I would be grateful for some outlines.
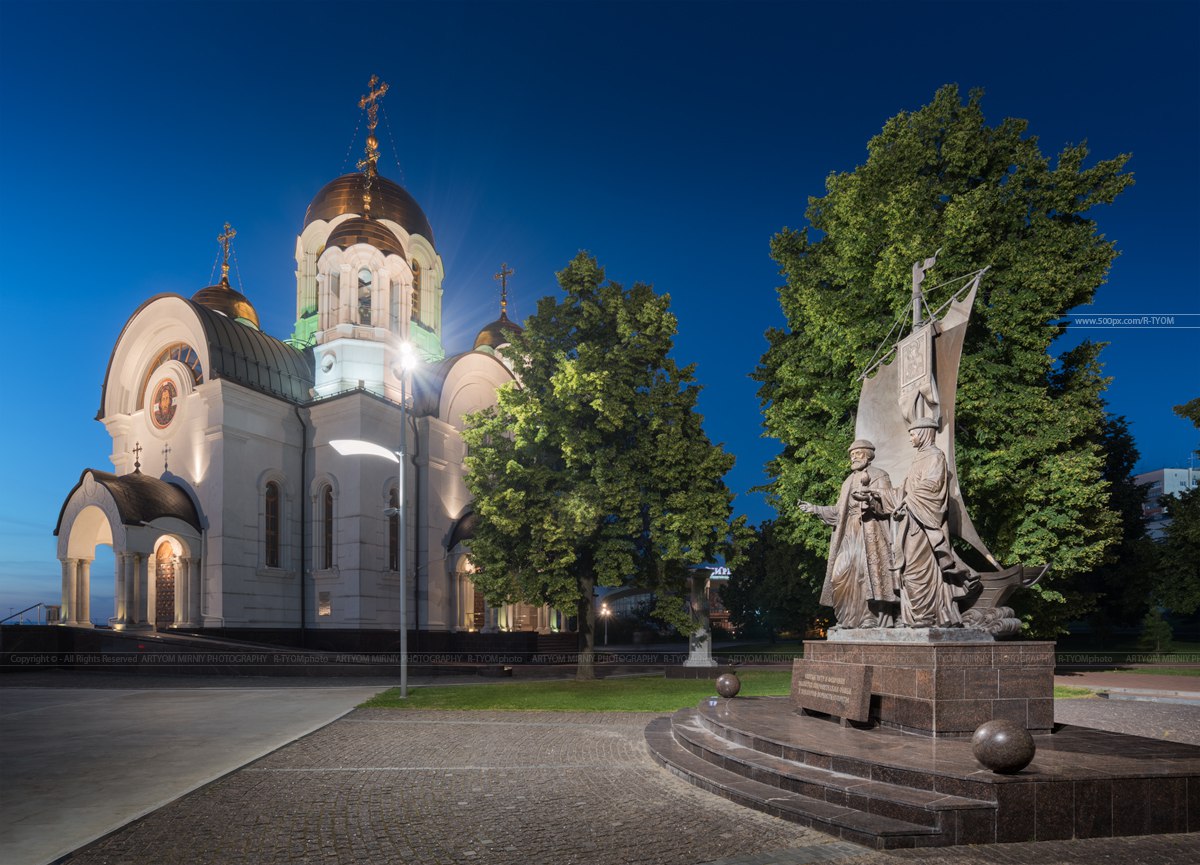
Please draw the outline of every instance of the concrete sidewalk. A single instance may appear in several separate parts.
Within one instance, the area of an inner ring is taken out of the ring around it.
[[[167,686],[152,679],[125,678],[123,688],[111,678],[90,679],[97,687],[36,687],[33,679],[7,675],[0,688],[0,778],[0,863],[48,863],[187,793],[335,720],[385,687],[346,680],[329,687],[306,683],[304,687],[257,686],[250,680],[240,680],[221,687]]]

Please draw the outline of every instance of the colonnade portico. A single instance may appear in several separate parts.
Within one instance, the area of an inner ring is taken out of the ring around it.
[[[116,557],[115,596],[115,615],[110,624],[117,630],[141,630],[154,628],[155,594],[156,590],[152,570],[156,558],[153,552],[117,552]],[[175,554],[170,558],[174,568],[174,606],[172,627],[198,627],[202,624],[200,615],[202,571],[199,558],[183,554]]]
[[[477,621],[476,589],[471,579],[474,570],[467,569],[452,572],[453,586],[452,598],[453,608],[453,630],[458,632],[478,630],[484,633],[494,633],[502,631],[534,631],[545,634],[554,631],[553,625],[561,617],[548,605],[537,606],[519,603],[504,604],[497,607],[483,601],[483,623]]]
[[[62,574],[61,608],[60,619],[61,623],[80,627],[92,627],[90,616],[90,570],[93,558],[69,557],[61,560]]]
[[[114,615],[108,622],[117,630],[149,630],[165,624],[169,627],[193,627],[201,624],[202,571],[197,553],[202,543],[201,524],[192,500],[182,488],[136,471],[120,477],[88,468],[66,500],[55,531],[62,574],[61,623],[68,626],[91,627],[91,569],[98,547],[109,546],[114,551]],[[169,569],[162,572],[163,579],[174,592],[174,606],[165,616],[156,616],[156,564],[162,562],[174,571],[173,583]]]

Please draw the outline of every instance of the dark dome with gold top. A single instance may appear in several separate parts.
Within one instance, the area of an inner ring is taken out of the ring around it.
[[[192,301],[224,315],[231,320],[239,320],[251,325],[257,329],[261,328],[256,310],[245,296],[232,288],[224,278],[221,283],[201,289],[192,296]]]
[[[359,217],[354,217],[338,225],[330,235],[326,242],[326,247],[335,246],[345,249],[357,243],[365,243],[386,254],[394,254],[407,259],[406,253],[400,240],[385,226],[376,220]]]
[[[474,348],[488,347],[494,349],[511,342],[511,334],[523,332],[523,328],[509,319],[503,311],[500,318],[484,327],[477,336],[474,344]]]
[[[384,177],[376,175],[371,186],[371,217],[375,219],[387,219],[396,222],[409,233],[422,236],[433,246],[434,240],[432,230],[427,218],[414,198],[400,186]],[[358,173],[350,173],[334,179],[319,191],[309,206],[304,219],[304,227],[318,220],[328,221],[340,215],[349,213],[362,214],[365,175]]]

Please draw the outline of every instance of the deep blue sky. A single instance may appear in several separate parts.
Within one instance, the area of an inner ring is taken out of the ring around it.
[[[555,286],[554,276],[580,248],[592,251],[616,281],[648,281],[670,295],[679,323],[677,358],[697,364],[707,431],[739,460],[728,480],[752,522],[770,516],[761,496],[749,494],[777,447],[760,436],[760,408],[749,376],[765,347],[764,329],[782,324],[768,242],[782,226],[802,226],[807,197],[821,194],[828,173],[851,170],[865,160],[867,140],[895,113],[920,107],[945,83],[984,88],[988,118],[1025,117],[1047,154],[1087,138],[1095,160],[1130,151],[1137,185],[1093,215],[1121,252],[1092,309],[1100,313],[1193,314],[1179,324],[1200,325],[1200,11],[1198,3],[584,3],[22,3],[0,0],[0,211],[8,356],[0,521],[0,616],[35,601],[57,602],[59,573],[51,531],[64,498],[86,466],[109,470],[110,439],[94,417],[109,352],[126,319],[145,298],[162,291],[189,295],[212,282],[217,235],[226,219],[237,229],[235,283],[254,301],[267,332],[286,337],[294,317],[294,243],[306,206],[324,182],[352,168],[362,149],[357,102],[373,72],[391,84],[380,132],[383,173],[406,186],[427,211],[445,264],[444,318],[448,351],[462,350],[498,309],[494,274],[503,260],[515,267],[510,311],[523,318]],[[1144,468],[1185,465],[1198,436],[1170,407],[1200,394],[1200,328],[1101,330],[1112,411],[1130,418]],[[94,612],[108,616],[100,596],[111,595],[111,563],[96,563]]]

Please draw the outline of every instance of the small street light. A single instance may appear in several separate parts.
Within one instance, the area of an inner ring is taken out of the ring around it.
[[[600,614],[604,621],[605,628],[604,635],[604,645],[608,647],[608,623],[611,611],[606,603],[602,603],[601,607]]]
[[[401,387],[400,412],[400,438],[398,450],[392,451],[374,443],[355,439],[330,441],[330,445],[341,455],[359,455],[380,457],[398,463],[398,508],[385,508],[385,516],[398,516],[398,553],[401,582],[399,603],[400,693],[401,698],[408,697],[407,606],[408,572],[407,553],[407,526],[406,519],[407,501],[406,486],[407,452],[407,386],[408,376],[417,365],[417,353],[409,342],[401,342],[398,349],[399,362],[393,373],[400,379]]]

